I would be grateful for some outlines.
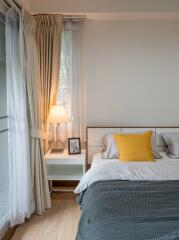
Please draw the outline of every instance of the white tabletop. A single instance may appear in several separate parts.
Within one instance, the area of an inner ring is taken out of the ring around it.
[[[83,149],[82,148],[81,154],[77,154],[71,155],[68,154],[68,150],[66,148],[63,153],[51,153],[51,150],[48,151],[44,158],[45,158],[46,163],[49,164],[58,165],[62,164],[69,165],[79,165],[84,164],[86,156],[86,151]]]

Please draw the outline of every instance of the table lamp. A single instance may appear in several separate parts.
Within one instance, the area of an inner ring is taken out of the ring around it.
[[[50,110],[50,116],[49,114],[50,119],[49,119],[51,124],[52,122],[53,126],[53,131],[54,141],[53,150],[52,148],[51,152],[63,152],[64,149],[59,149],[57,145],[57,125],[59,124],[68,122],[68,117],[64,107],[62,105],[58,104],[55,105],[53,105]]]

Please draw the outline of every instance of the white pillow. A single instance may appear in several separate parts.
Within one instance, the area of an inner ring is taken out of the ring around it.
[[[166,144],[168,149],[167,148],[170,157],[173,158],[179,158],[179,133],[177,132],[165,132],[167,133],[162,133],[161,135],[163,138]]]
[[[116,144],[114,139],[113,136],[114,133],[110,133],[106,134],[103,138],[104,150],[102,152],[102,158],[107,159],[115,159],[119,158],[119,156]],[[156,148],[156,147],[152,142],[153,154],[155,159],[159,159],[162,158],[162,157],[159,152]]]
[[[117,147],[112,133],[110,133],[106,134],[103,138],[103,143],[105,147],[103,151],[102,152],[102,158],[107,159],[115,159],[119,158]]]

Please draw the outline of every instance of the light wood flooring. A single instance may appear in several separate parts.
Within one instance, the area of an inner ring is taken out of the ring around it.
[[[52,193],[52,208],[46,212],[44,216],[33,215],[32,218],[22,225],[19,226],[16,231],[11,240],[75,240],[76,233],[79,220],[80,216],[80,210],[73,193]]]

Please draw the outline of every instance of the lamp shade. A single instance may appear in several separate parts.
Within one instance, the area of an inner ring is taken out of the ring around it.
[[[64,107],[61,105],[60,105],[56,104],[58,105],[53,105],[50,110],[50,122],[52,123],[56,123],[56,124],[60,123],[64,123],[68,121],[68,117]]]

